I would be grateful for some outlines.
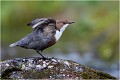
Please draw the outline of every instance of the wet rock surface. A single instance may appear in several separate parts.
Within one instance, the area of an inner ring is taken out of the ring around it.
[[[65,60],[54,58],[49,58],[45,60],[41,59],[43,58],[36,57],[32,57],[34,58],[16,58],[11,60],[7,60],[0,62],[1,68],[1,73],[0,75],[2,79],[116,79],[116,78],[106,73],[104,73],[100,71],[86,67],[82,65],[75,62],[69,60]]]

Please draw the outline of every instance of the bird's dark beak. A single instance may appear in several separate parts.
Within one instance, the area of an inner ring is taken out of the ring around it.
[[[68,22],[69,24],[76,23],[74,21],[70,21]]]

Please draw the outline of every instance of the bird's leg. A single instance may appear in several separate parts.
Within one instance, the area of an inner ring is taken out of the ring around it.
[[[35,51],[40,54],[44,60],[46,60],[46,56],[45,58],[39,51]]]

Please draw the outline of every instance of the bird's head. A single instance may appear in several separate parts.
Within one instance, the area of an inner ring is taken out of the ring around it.
[[[74,21],[70,21],[63,19],[59,20],[56,20],[56,28],[59,32],[62,28],[65,28],[70,24],[74,23]]]

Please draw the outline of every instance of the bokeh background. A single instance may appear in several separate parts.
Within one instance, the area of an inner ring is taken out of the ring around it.
[[[69,26],[65,31],[57,44],[45,50],[42,54],[48,57],[54,57],[63,59],[72,60],[79,63],[92,68],[106,72],[118,78],[119,64],[119,10],[119,2],[117,1],[2,1],[1,4],[1,46],[1,60],[3,60],[21,57],[32,57],[39,56],[39,54],[38,54],[33,50],[24,49],[19,47],[10,48],[9,45],[10,44],[17,41],[32,31],[32,28],[26,25],[29,22],[34,19],[39,18],[48,17],[56,19],[66,19],[75,21],[75,23]]]

